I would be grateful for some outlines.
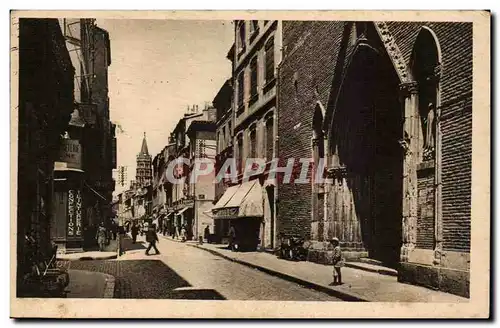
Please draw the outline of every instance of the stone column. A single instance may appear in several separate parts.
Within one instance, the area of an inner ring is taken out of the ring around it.
[[[316,177],[317,166],[319,163],[319,139],[314,137],[311,139],[312,145],[312,150],[313,162],[314,164],[312,169],[311,180],[311,240],[320,240],[319,232],[320,233],[318,218],[318,186],[316,182],[315,183]]]
[[[434,78],[437,86],[436,95],[436,102],[435,107],[436,111],[435,140],[435,216],[435,241],[434,264],[438,265],[441,263],[441,259],[443,235],[442,212],[442,180],[441,176],[442,152],[442,143],[441,120],[441,104],[439,84],[441,75],[441,67],[439,64],[435,67],[434,74]]]
[[[402,234],[401,262],[408,262],[411,251],[416,247],[417,225],[418,186],[417,182],[418,126],[419,122],[418,113],[418,90],[416,81],[400,84],[401,98],[404,108],[404,118],[403,137],[399,142],[404,151],[403,187],[402,226]]]

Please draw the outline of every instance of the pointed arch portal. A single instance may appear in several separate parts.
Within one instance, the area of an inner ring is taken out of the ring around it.
[[[400,79],[387,53],[382,53],[367,43],[359,43],[352,55],[338,94],[333,121],[329,133],[329,147],[337,167],[333,167],[333,187],[330,193],[331,212],[329,219],[328,235],[339,237],[347,250],[368,252],[368,256],[392,266],[399,263],[402,240],[403,167],[404,156],[400,143],[403,132],[403,107],[399,98]]]

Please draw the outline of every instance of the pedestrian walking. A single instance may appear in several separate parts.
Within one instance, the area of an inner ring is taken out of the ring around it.
[[[116,240],[117,238],[118,230],[118,226],[114,221],[112,224],[112,232],[113,240]]]
[[[235,226],[231,225],[228,233],[229,241],[229,243],[228,248],[232,250],[234,246],[234,241],[236,236],[236,232],[234,227]]]
[[[106,245],[107,239],[107,230],[104,226],[103,223],[100,223],[99,227],[97,230],[97,232],[96,237],[99,248],[99,251],[104,251]]]
[[[207,243],[209,243],[210,231],[210,230],[208,223],[204,230],[204,237]]]
[[[185,225],[184,225],[181,230],[181,241],[184,242],[187,240],[187,230]]]
[[[139,227],[134,223],[133,223],[131,228],[132,242],[133,243],[135,244],[137,239],[137,236],[139,232]]]
[[[334,248],[333,253],[333,285],[341,285],[342,283],[341,269],[344,265],[344,260],[340,246],[339,238],[333,237],[330,242]]]
[[[146,232],[146,241],[149,242],[148,248],[146,250],[145,254],[148,255],[151,248],[154,248],[156,254],[160,254],[159,250],[157,249],[156,244],[159,240],[156,231],[156,227],[154,223],[149,230]]]

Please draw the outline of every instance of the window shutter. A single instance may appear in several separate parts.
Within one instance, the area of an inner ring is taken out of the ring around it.
[[[257,94],[257,80],[258,74],[257,57],[254,57],[254,58],[251,63],[251,96],[253,96]]]
[[[256,131],[254,128],[250,133],[250,148],[251,146],[250,158],[256,158],[256,146],[257,142],[256,137]]]
[[[238,107],[239,107],[243,106],[244,90],[244,72],[242,71],[238,76]]]
[[[266,125],[266,155],[267,161],[271,161],[273,154],[273,150],[274,128],[274,122],[272,118],[267,120]]]
[[[267,82],[271,81],[274,77],[274,39],[271,38],[266,44],[265,49],[265,60],[266,64],[265,71],[265,78],[266,82]]]

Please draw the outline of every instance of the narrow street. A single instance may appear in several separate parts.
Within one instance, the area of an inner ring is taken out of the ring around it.
[[[145,252],[146,244],[142,238],[134,245],[128,237],[123,242],[126,253],[117,260],[87,261],[75,261],[71,263],[71,269],[97,271],[113,275],[116,279],[115,292],[114,298],[193,299],[236,300],[279,300],[302,301],[340,301],[333,297],[301,286],[213,255],[207,252],[179,242],[172,241],[161,236],[158,246],[161,254],[146,256]]]

